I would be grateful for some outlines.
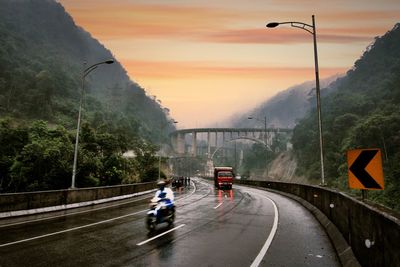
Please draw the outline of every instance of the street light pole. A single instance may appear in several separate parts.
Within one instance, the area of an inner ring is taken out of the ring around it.
[[[315,17],[313,14],[312,17],[313,34],[314,52],[315,70],[316,84],[316,88],[317,106],[318,120],[320,148],[321,173],[321,185],[325,185],[324,166],[324,158],[323,141],[322,126],[321,105],[320,92],[319,71],[318,58],[317,49],[316,32],[315,21]]]
[[[312,15],[312,25],[307,24],[302,22],[272,22],[265,25],[269,28],[274,28],[281,24],[289,24],[293,27],[302,29],[312,34],[313,36],[314,53],[315,69],[316,88],[317,106],[318,121],[319,135],[320,154],[321,174],[321,185],[325,185],[324,164],[324,152],[323,145],[322,124],[321,107],[320,92],[319,71],[318,60],[317,47],[316,34],[315,17],[316,16]]]
[[[264,125],[264,130],[266,136],[267,133],[267,116],[264,116],[264,120],[262,120],[255,118],[251,116],[249,116],[248,119],[251,120],[253,119],[263,123]]]
[[[73,165],[72,178],[71,185],[71,189],[74,189],[75,187],[76,170],[77,164],[77,157],[78,151],[79,137],[81,120],[82,108],[84,89],[84,85],[85,77],[92,71],[102,64],[110,64],[114,63],[114,59],[111,59],[106,61],[97,63],[92,65],[87,68],[82,72],[81,83],[81,91],[79,109],[78,114],[78,118],[76,135],[74,153]],[[85,67],[86,63],[84,63]]]

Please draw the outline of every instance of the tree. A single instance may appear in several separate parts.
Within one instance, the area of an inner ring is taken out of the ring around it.
[[[54,130],[50,130],[44,121],[35,121],[29,129],[29,140],[24,146],[21,151],[16,157],[10,170],[11,174],[11,180],[10,187],[15,191],[27,191],[57,189],[66,188],[70,183],[72,155],[73,148],[66,130],[62,127],[58,127]]]
[[[15,128],[12,124],[10,119],[4,119],[0,121],[0,192],[7,192],[11,191],[12,186],[12,182],[10,174],[10,170],[14,162],[15,158],[23,148],[28,141],[29,137],[28,134],[28,130],[24,128]]]
[[[153,181],[157,180],[158,174],[158,170],[156,166],[157,160],[155,156],[155,152],[156,150],[154,145],[143,142],[137,142],[133,150],[136,156],[135,161],[135,169],[138,171],[140,179],[144,182]]]

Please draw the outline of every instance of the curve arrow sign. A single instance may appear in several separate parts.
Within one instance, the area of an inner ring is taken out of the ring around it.
[[[368,189],[383,190],[383,174],[381,160],[381,153],[379,149],[364,149],[362,150],[356,150],[348,151],[348,165],[350,166],[348,170],[349,176],[349,184],[351,188],[360,189]]]

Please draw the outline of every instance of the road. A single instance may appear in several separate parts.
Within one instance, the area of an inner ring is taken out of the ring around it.
[[[340,266],[339,262],[330,241],[323,229],[310,212],[296,202],[280,195],[265,191],[236,185],[229,191],[215,190],[210,182],[202,179],[192,179],[192,186],[181,193],[176,193],[176,201],[177,211],[175,223],[172,227],[160,224],[154,233],[148,234],[144,222],[150,196],[136,198],[127,203],[116,204],[112,207],[103,208],[66,215],[58,215],[53,218],[14,225],[0,226],[0,266],[180,266]]]

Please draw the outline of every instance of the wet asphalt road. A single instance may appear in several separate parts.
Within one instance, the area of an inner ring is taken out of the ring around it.
[[[4,226],[0,226],[0,266],[159,266],[252,266],[327,266],[341,266],[327,235],[313,216],[304,208],[296,202],[274,193],[236,185],[229,191],[215,190],[209,181],[191,179],[195,182],[182,193],[176,193],[176,201],[177,211],[175,224],[169,228],[166,224],[159,225],[154,233],[148,234],[144,222],[150,196],[137,198],[128,203],[112,207],[22,224]],[[148,240],[164,233],[164,235],[149,241]]]

